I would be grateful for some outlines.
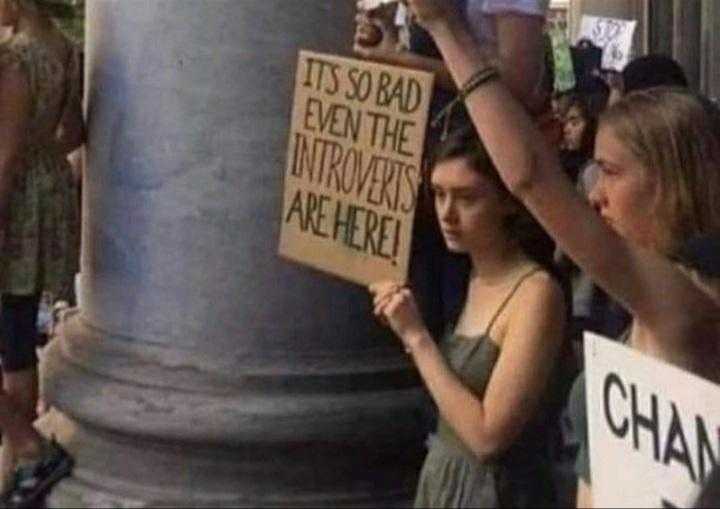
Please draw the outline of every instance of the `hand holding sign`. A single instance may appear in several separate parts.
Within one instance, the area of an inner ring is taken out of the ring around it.
[[[408,351],[411,351],[422,338],[428,335],[426,327],[422,319],[414,296],[409,288],[405,287],[394,281],[383,281],[370,285],[369,289],[373,297],[374,314],[390,327],[401,340]]]

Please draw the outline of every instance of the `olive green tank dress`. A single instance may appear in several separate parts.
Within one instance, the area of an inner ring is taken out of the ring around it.
[[[549,507],[554,501],[547,441],[548,420],[540,410],[510,449],[493,461],[481,461],[470,452],[447,422],[440,417],[436,433],[428,439],[428,453],[421,471],[414,507]],[[520,279],[493,317],[483,335],[473,337],[451,334],[446,335],[440,347],[449,364],[465,385],[482,398],[501,350],[490,338],[489,334],[496,320],[522,283],[540,269],[535,269]]]

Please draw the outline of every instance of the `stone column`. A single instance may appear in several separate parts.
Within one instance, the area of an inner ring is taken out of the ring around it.
[[[88,169],[86,178],[80,307],[64,321],[62,337],[50,347],[43,365],[45,398],[57,409],[44,424],[78,458],[74,476],[60,484],[49,501],[52,506],[207,506],[388,505],[408,503],[422,452],[418,411],[422,390],[398,343],[372,321],[368,295],[363,289],[279,260],[276,254],[295,62],[299,48],[328,52],[349,51],[355,0],[90,0],[87,5]]]

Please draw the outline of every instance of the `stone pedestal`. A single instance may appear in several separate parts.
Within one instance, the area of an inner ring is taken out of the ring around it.
[[[355,0],[90,0],[87,5],[88,167],[85,184],[80,308],[67,316],[60,339],[50,346],[42,367],[46,399],[56,408],[44,424],[78,458],[74,476],[60,484],[49,499],[52,506],[200,506],[397,505],[409,502],[422,451],[419,409],[423,391],[397,341],[373,322],[366,290],[279,260],[276,254],[295,62],[300,48],[337,53],[349,52]]]

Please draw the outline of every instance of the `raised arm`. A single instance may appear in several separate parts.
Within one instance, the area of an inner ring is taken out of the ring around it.
[[[532,113],[540,113],[544,105],[538,86],[542,75],[544,63],[543,28],[544,21],[542,17],[507,13],[492,15],[497,31],[497,53],[494,57],[501,70],[502,79],[517,99]],[[393,65],[430,72],[435,75],[437,85],[448,91],[457,91],[456,85],[443,59],[427,57],[399,47],[398,29],[391,18],[384,16],[371,17],[360,11],[356,19],[357,27],[355,37],[354,51],[363,58]],[[369,46],[362,44],[362,40],[367,36],[367,28],[371,24],[383,34],[378,44]]]
[[[406,289],[378,296],[376,312],[386,319],[410,352],[423,379],[441,414],[471,451],[482,460],[492,458],[506,450],[517,438],[541,401],[562,342],[564,326],[564,303],[560,289],[546,274],[538,274],[525,282],[514,297],[510,307],[506,311],[511,318],[504,332],[500,355],[484,395],[480,397],[464,384],[446,362],[438,348],[421,322],[411,294]]]
[[[630,310],[641,321],[659,330],[668,331],[671,344],[662,345],[670,352],[686,350],[686,345],[680,344],[678,330],[716,314],[716,304],[669,261],[655,254],[632,245],[613,231],[577,193],[571,183],[562,172],[555,151],[548,146],[526,112],[500,81],[493,81],[476,90],[467,100],[467,106],[476,128],[501,176],[510,191],[522,201],[567,254],[601,286]],[[479,70],[489,65],[461,19],[442,0],[407,0],[434,38],[456,83],[462,86]]]

